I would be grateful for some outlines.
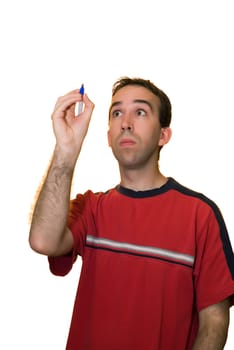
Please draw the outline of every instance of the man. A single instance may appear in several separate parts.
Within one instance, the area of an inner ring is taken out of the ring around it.
[[[77,89],[58,99],[52,117],[56,142],[53,158],[34,210],[29,239],[32,249],[49,257],[50,269],[55,275],[67,275],[78,255],[82,257],[83,262],[66,349],[87,350],[172,350],[220,350],[225,346],[229,322],[229,308],[234,302],[234,257],[224,221],[216,204],[203,195],[181,185],[172,178],[166,178],[159,170],[158,161],[161,148],[170,140],[171,103],[165,93],[148,80],[124,77],[114,84],[109,116],[108,142],[119,164],[120,176],[120,185],[106,192],[94,193],[90,190],[70,201],[70,191],[74,169],[87,131],[94,106],[86,94],[83,96],[84,110],[79,116],[75,116],[75,105],[82,100],[82,96]]]

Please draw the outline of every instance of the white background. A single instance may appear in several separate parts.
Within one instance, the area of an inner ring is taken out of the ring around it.
[[[47,259],[31,251],[28,244],[29,223],[28,218],[36,190],[45,172],[52,154],[54,143],[50,117],[57,97],[85,83],[86,92],[96,105],[90,128],[75,175],[73,194],[84,191],[89,188],[93,190],[105,190],[117,184],[119,180],[118,169],[106,142],[108,110],[113,82],[122,75],[139,76],[151,80],[168,94],[173,106],[173,138],[161,152],[161,170],[165,175],[172,176],[185,185],[204,193],[215,201],[221,209],[230,233],[231,240],[234,245],[233,193],[233,101],[234,61],[233,38],[234,29],[232,1],[146,0],[142,1],[136,0],[82,0],[39,0],[5,0],[0,3],[0,104],[1,118],[0,139],[1,179],[0,183],[1,205],[1,284],[0,315],[1,325],[0,348],[6,350],[18,349],[35,350],[64,350],[80,268],[80,259],[75,265],[71,273],[65,278],[54,277],[48,270]],[[234,336],[234,315],[232,310],[228,342],[225,349],[233,350]]]

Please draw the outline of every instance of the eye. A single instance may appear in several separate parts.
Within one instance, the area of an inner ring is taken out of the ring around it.
[[[138,117],[139,116],[145,116],[147,114],[146,111],[142,109],[139,109],[136,111]]]
[[[116,110],[112,112],[112,117],[115,118],[121,116],[121,114],[122,114],[120,110]]]

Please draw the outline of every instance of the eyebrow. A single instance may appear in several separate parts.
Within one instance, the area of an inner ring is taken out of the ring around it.
[[[132,101],[135,103],[139,103],[148,105],[151,110],[152,111],[153,111],[153,107],[151,103],[147,100],[141,99],[136,99]],[[113,102],[110,107],[109,110],[110,112],[113,107],[121,105],[123,103],[120,101],[115,101],[117,102]]]

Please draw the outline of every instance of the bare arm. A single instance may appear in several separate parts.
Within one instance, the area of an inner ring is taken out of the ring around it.
[[[229,298],[217,304],[212,305],[200,311],[199,316],[199,328],[197,337],[192,350],[220,350],[224,349],[227,337],[228,332],[229,320],[229,309],[230,303]]]
[[[77,89],[59,98],[56,104],[52,115],[53,127],[56,139],[56,144],[51,164],[35,205],[31,225],[29,237],[29,242],[32,249],[44,255],[53,256],[62,255],[71,251],[73,244],[72,234],[67,227],[67,221],[70,197],[71,186],[73,174],[76,162],[82,146],[83,141],[87,132],[94,105],[88,98],[87,95],[84,95],[85,108],[81,115],[75,117],[75,104],[82,98]]]

